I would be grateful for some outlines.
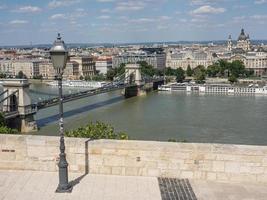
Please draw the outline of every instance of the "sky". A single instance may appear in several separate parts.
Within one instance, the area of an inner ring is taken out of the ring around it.
[[[234,39],[238,38],[241,28],[244,28],[246,33],[250,34],[251,39],[267,39],[267,0],[0,0],[0,45],[17,45],[40,44],[51,44],[59,31],[66,43],[112,43],[182,41],[195,41],[226,40],[230,33]]]

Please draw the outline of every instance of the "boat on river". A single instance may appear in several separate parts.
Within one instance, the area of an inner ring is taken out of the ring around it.
[[[159,91],[181,91],[192,92],[207,93],[211,93],[230,94],[256,94],[267,95],[267,85],[262,87],[260,87],[257,85],[250,85],[247,87],[243,87],[233,86],[230,84],[213,84],[195,85],[189,84],[185,85],[177,83],[176,85],[176,83],[174,84],[163,85],[158,88]]]
[[[67,81],[62,81],[62,86],[65,87],[77,87],[84,88],[82,87],[89,88],[98,88],[103,87],[108,83],[104,82],[90,81],[74,80],[65,80]],[[46,83],[47,85],[52,86],[58,86],[58,81],[54,81]]]

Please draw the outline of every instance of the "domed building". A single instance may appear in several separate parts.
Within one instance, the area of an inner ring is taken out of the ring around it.
[[[237,41],[237,48],[243,49],[245,51],[249,51],[250,49],[251,41],[250,43],[250,38],[248,34],[246,36],[244,29],[242,29]]]

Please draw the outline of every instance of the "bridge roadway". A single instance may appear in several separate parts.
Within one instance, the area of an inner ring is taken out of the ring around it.
[[[63,95],[63,101],[64,103],[75,100],[83,98],[100,94],[109,92],[123,89],[127,87],[134,86],[136,86],[136,84],[124,84],[122,85],[117,85],[106,87],[99,88],[95,89],[91,89],[89,90],[76,93],[72,94]],[[51,99],[42,101],[37,103],[37,108],[38,110],[53,106],[58,104],[59,100],[59,98],[57,97]]]
[[[130,83],[128,84],[109,85],[108,85],[101,88],[93,89],[72,94],[63,95],[63,101],[64,103],[67,102],[83,98],[100,94],[118,90],[123,89],[129,87],[136,86],[136,84],[134,83]],[[58,97],[57,97],[42,101],[37,103],[37,108],[38,110],[57,105],[59,100]],[[153,79],[148,79],[144,80],[141,86],[145,85],[147,83],[163,81],[165,79],[161,78],[155,78]]]

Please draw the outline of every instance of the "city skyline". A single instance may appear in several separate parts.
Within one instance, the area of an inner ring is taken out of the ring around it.
[[[226,40],[230,33],[235,41],[238,37],[241,28],[245,28],[245,31],[250,34],[251,39],[267,39],[264,27],[266,26],[267,16],[266,12],[267,4],[267,0],[245,0],[241,3],[237,0],[192,0],[188,1],[182,0],[177,2],[170,0],[139,0],[135,1],[129,0],[56,0],[42,1],[26,0],[22,2],[17,0],[12,1],[2,0],[0,4],[0,13],[1,18],[0,23],[0,45],[12,45],[47,44],[51,43],[57,32],[61,32],[64,38],[67,43],[127,43],[177,41],[197,41]]]

